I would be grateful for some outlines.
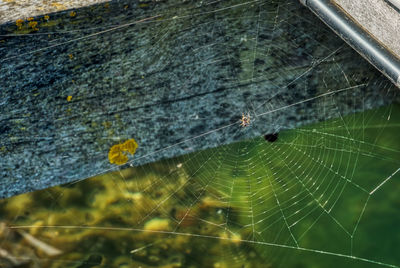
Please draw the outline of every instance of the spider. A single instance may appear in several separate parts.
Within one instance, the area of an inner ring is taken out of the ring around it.
[[[240,126],[244,127],[248,127],[250,125],[251,121],[251,117],[249,113],[246,114],[246,115],[242,113],[242,118],[239,120],[241,121]]]

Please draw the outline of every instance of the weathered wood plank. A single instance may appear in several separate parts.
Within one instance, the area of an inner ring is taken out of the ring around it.
[[[395,5],[399,3],[398,1],[394,2],[393,0],[377,0],[371,1],[361,0],[357,1],[345,0],[335,0],[335,2],[356,20],[364,29],[370,33],[396,55],[400,58],[400,9]],[[393,4],[390,2],[393,1]]]
[[[396,88],[339,39],[305,8],[295,1],[213,1],[209,3],[196,1],[112,2],[106,10],[103,5],[79,9],[73,17],[67,12],[51,14],[48,21],[43,18],[36,18],[38,30],[7,24],[1,26],[0,61],[0,198],[85,178],[119,168],[109,163],[107,155],[111,146],[131,138],[138,142],[139,148],[128,164],[138,165],[277,131],[390,103],[396,96]],[[253,117],[250,127],[242,128],[238,120],[248,111]],[[19,35],[20,31],[31,32],[26,35]]]
[[[78,0],[58,1],[36,0],[0,0],[0,25],[11,21],[13,22],[19,19],[25,19],[29,17],[35,17],[46,14],[54,12],[59,12],[64,10],[73,9],[77,9],[82,7],[96,4],[109,1],[105,0]]]

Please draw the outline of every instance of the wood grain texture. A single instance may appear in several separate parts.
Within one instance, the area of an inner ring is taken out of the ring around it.
[[[37,17],[39,30],[22,36],[14,23],[2,24],[0,30],[0,198],[86,178],[120,168],[108,162],[108,151],[114,145],[134,137],[139,146],[129,164],[140,165],[155,161],[267,134],[387,104],[395,98],[397,89],[297,1],[287,0],[253,4],[234,1],[214,1],[210,4],[200,5],[198,1],[152,1],[142,5],[136,1],[111,2],[106,10],[103,4],[79,9],[73,18],[66,12],[50,14],[51,25]],[[249,111],[255,120],[244,130],[240,125],[239,118]]]
[[[396,55],[397,55],[400,60],[400,14],[398,10],[387,1],[383,0],[359,0],[355,1],[349,0],[335,0],[336,3],[342,8],[361,25],[367,31],[383,44]]]

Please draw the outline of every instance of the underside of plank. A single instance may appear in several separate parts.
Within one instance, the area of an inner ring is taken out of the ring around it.
[[[110,163],[108,156],[111,147],[134,138],[139,147],[126,165],[140,165],[155,161],[259,136],[387,104],[393,101],[397,93],[395,86],[359,56],[307,9],[297,2],[290,0],[261,2],[219,1],[201,4],[197,1],[118,1],[38,16],[18,24],[14,21],[0,26],[0,198],[79,180],[123,167]],[[250,115],[251,121],[248,126],[241,125],[243,115]]]

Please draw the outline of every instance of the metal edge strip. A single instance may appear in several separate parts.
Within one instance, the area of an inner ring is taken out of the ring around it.
[[[392,81],[396,86],[400,88],[400,59],[388,50],[380,43],[368,33],[358,24],[344,11],[330,0],[299,0],[302,4],[306,6],[329,27],[348,44],[360,54],[376,68]]]
[[[400,13],[400,0],[384,0],[385,2],[398,12]]]

